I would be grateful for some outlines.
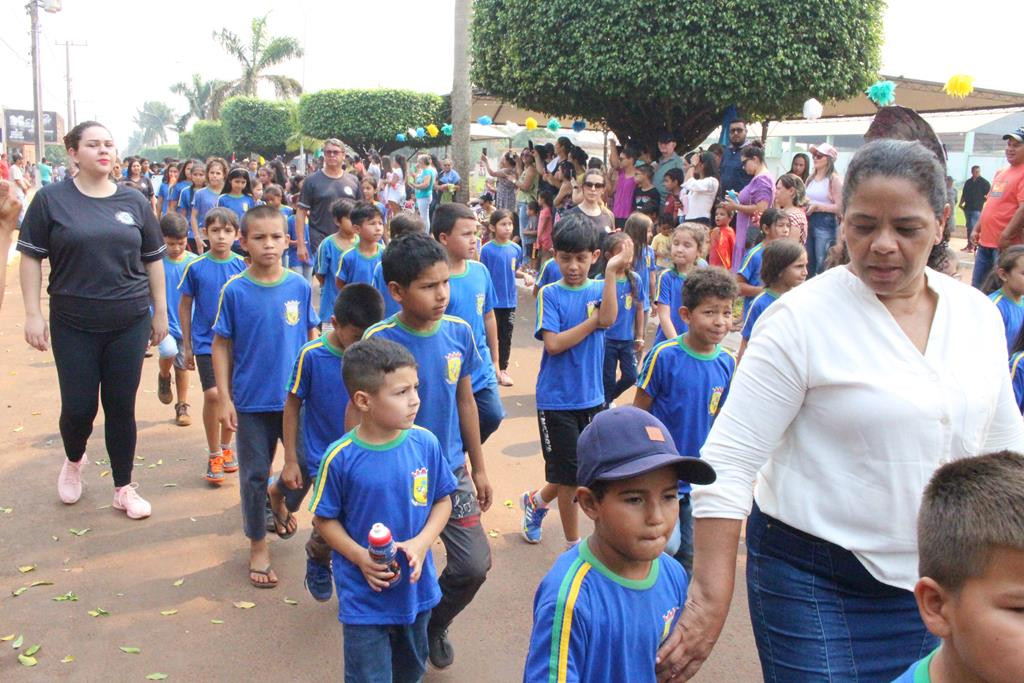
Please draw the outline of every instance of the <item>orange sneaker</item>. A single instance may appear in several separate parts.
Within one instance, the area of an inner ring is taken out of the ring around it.
[[[208,458],[208,468],[205,477],[206,481],[212,485],[219,486],[224,483],[224,470],[223,457],[220,455]]]
[[[223,470],[226,473],[233,473],[237,472],[239,468],[232,449],[226,448],[222,448]]]

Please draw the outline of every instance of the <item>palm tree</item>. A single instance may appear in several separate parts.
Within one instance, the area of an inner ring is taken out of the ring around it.
[[[157,101],[146,101],[137,111],[134,121],[140,132],[143,146],[151,146],[157,143],[162,143],[166,141],[166,134],[168,129],[174,127],[177,117],[167,104]]]
[[[235,95],[256,96],[258,82],[263,79],[273,84],[277,97],[284,98],[301,94],[302,88],[299,82],[287,76],[267,74],[264,71],[283,62],[303,55],[303,51],[297,39],[290,37],[274,37],[267,35],[266,28],[267,15],[253,19],[251,25],[251,38],[248,45],[244,45],[238,36],[225,28],[213,33],[214,39],[218,41],[225,50],[241,64],[242,72],[239,78],[226,84],[224,94],[228,96]]]
[[[192,74],[191,84],[183,81],[170,86],[170,91],[185,98],[190,108],[179,120],[175,125],[179,132],[184,129],[188,122],[193,118],[201,120],[214,120],[219,118],[219,109],[225,96],[228,82],[219,80],[204,81],[201,74]]]

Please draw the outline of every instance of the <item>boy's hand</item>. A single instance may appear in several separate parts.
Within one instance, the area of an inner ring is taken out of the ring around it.
[[[616,254],[609,259],[606,268],[606,274],[617,276],[626,273],[633,260],[633,244],[631,239],[627,238],[623,244],[623,248]]]
[[[196,368],[195,363],[195,358],[193,353],[191,349],[185,349],[183,352],[185,369],[193,372]]]
[[[238,431],[238,422],[237,415],[233,401],[226,395],[226,392],[220,392],[221,409],[220,413],[220,421],[223,426],[232,431]]]
[[[356,563],[368,584],[374,592],[379,592],[389,587],[390,581],[394,575],[385,565],[377,564],[370,556],[368,550],[358,555]]]
[[[297,462],[286,462],[281,472],[279,479],[288,488],[294,490],[301,488],[302,484],[302,480],[301,471]]]
[[[479,470],[474,470],[471,475],[476,491],[478,502],[482,512],[486,512],[491,505],[492,499],[492,489],[485,471]]]
[[[409,579],[410,583],[415,584],[421,575],[423,562],[429,549],[429,544],[415,538],[405,541],[396,543],[396,548],[402,551],[407,558],[409,569]]]
[[[525,287],[532,287],[535,282],[534,278],[528,273],[524,273],[523,280]]]

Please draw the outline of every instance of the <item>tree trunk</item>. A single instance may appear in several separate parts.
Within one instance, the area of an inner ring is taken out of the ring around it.
[[[465,203],[469,201],[470,159],[470,117],[471,99],[469,73],[469,29],[472,0],[456,0],[454,12],[454,64],[451,100],[453,134],[451,140],[453,164],[461,179],[456,201]]]

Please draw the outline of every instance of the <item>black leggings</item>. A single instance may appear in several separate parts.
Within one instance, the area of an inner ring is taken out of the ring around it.
[[[494,308],[497,327],[499,364],[499,369],[503,371],[508,368],[513,330],[515,319],[515,308]]]
[[[88,332],[71,327],[53,315],[50,324],[53,353],[58,375],[62,405],[59,426],[67,458],[74,463],[82,460],[98,409],[98,393],[104,408],[105,441],[115,486],[120,487],[131,483],[136,444],[135,400],[140,381],[143,360],[151,330],[151,317],[147,314],[123,329],[110,332]]]

